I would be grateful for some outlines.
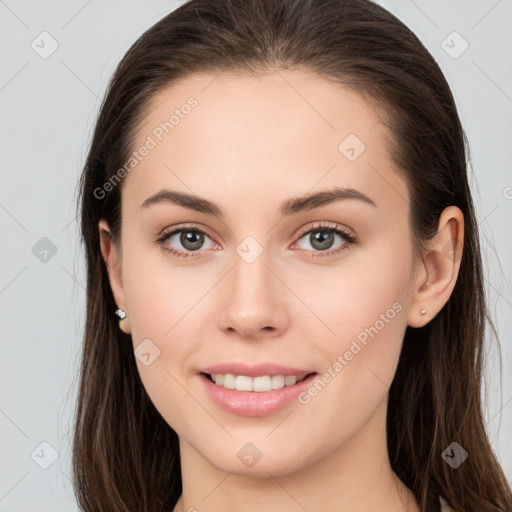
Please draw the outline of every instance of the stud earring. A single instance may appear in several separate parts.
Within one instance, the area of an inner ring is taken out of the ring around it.
[[[427,313],[428,312],[424,309],[421,309],[420,313],[422,314],[420,315],[426,315]]]
[[[127,316],[125,311],[124,311],[120,308],[118,308],[115,313],[120,319],[121,320],[125,319],[126,317]]]

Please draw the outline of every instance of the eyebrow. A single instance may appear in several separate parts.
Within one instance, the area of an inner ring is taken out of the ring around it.
[[[376,203],[369,197],[360,191],[350,188],[335,187],[335,188],[285,200],[281,204],[281,216],[286,216],[327,205],[340,200],[347,199],[355,199],[376,207]],[[226,214],[217,204],[204,198],[175,190],[163,189],[145,200],[140,208],[144,209],[156,204],[169,203],[178,205],[201,213],[213,215],[219,218],[223,218]]]

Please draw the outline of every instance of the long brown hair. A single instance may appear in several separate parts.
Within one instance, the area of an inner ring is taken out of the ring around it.
[[[481,390],[484,331],[491,323],[485,300],[479,239],[468,179],[469,148],[450,89],[438,65],[416,36],[397,17],[368,0],[190,0],[152,26],[129,48],[112,77],[101,108],[80,183],[79,205],[87,268],[87,309],[73,447],[74,487],[79,504],[86,512],[152,512],[172,510],[182,492],[178,436],[154,408],[139,377],[130,337],[120,331],[114,312],[116,308],[100,249],[98,221],[105,218],[111,228],[114,242],[120,243],[120,184],[107,192],[97,193],[128,160],[135,135],[154,95],[178,79],[196,72],[218,73],[224,70],[254,73],[290,68],[304,68],[323,78],[348,86],[382,109],[382,122],[390,129],[390,152],[397,169],[405,177],[410,193],[410,222],[417,252],[435,232],[441,211],[450,204],[459,207],[465,216],[465,234],[460,272],[453,293],[439,314],[422,328],[407,328],[396,375],[390,389],[387,421],[388,447],[392,469],[413,492],[423,512],[429,509],[431,495],[442,495],[456,512],[512,510],[511,490],[490,445],[483,420]],[[455,441],[469,453],[468,459],[455,470],[442,459],[442,452]]]

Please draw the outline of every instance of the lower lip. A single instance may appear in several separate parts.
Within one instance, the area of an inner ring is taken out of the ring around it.
[[[282,409],[294,401],[301,392],[306,390],[317,376],[316,373],[308,376],[302,381],[291,386],[286,386],[280,389],[266,392],[254,392],[233,390],[217,385],[211,381],[203,374],[198,374],[204,383],[207,392],[213,400],[221,407],[227,411],[243,416],[262,416],[267,415]]]

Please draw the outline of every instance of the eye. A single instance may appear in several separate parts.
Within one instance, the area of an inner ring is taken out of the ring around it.
[[[299,248],[305,248],[298,243],[303,239],[310,245],[317,254],[310,255],[313,257],[320,257],[331,256],[349,248],[351,245],[355,245],[358,241],[357,237],[335,224],[334,225],[321,223],[317,225],[301,231],[299,241],[295,243],[293,247],[299,244]],[[336,236],[341,239],[339,244],[333,248]],[[305,247],[306,250],[310,251],[309,247]]]
[[[357,237],[335,224],[329,224],[321,223],[319,224],[302,230],[299,234],[299,241],[294,244],[292,248],[297,245],[308,252],[316,253],[309,257],[320,257],[331,256],[339,253],[358,243]],[[221,247],[210,238],[206,232],[198,228],[191,226],[182,226],[164,232],[156,241],[166,253],[170,253],[174,256],[183,258],[198,257],[200,250],[209,248],[204,246],[205,239],[210,240],[210,248],[215,250]],[[305,248],[298,243],[304,238],[313,249]],[[336,235],[341,239],[339,244],[334,248],[332,248]],[[176,249],[176,244],[182,247]]]
[[[172,254],[177,257],[182,257],[187,258],[192,257],[196,257],[194,252],[199,252],[200,249],[205,249],[204,244],[205,238],[209,239],[216,249],[219,245],[212,241],[204,231],[194,227],[185,227],[178,228],[163,233],[156,241],[162,248],[166,252]],[[176,249],[175,245],[181,245],[181,248]]]

